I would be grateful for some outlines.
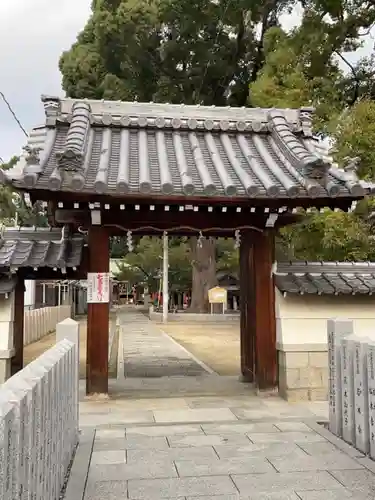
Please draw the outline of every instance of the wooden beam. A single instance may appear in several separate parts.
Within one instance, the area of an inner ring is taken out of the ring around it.
[[[197,212],[189,210],[179,211],[179,206],[171,206],[169,211],[165,211],[160,207],[152,212],[147,206],[140,206],[140,211],[129,208],[123,212],[115,207],[101,212],[101,225],[108,227],[108,231],[113,235],[118,234],[124,234],[128,230],[133,230],[138,233],[140,228],[146,234],[157,234],[158,230],[160,237],[165,230],[171,233],[171,228],[176,228],[175,232],[196,235],[199,230],[204,231],[211,227],[210,234],[214,233],[220,235],[234,235],[234,230],[252,226],[263,229],[270,214],[260,210],[252,214],[249,210],[237,212],[235,207],[228,207],[227,212],[222,212],[218,206],[211,212],[203,209]],[[60,224],[71,224],[75,226],[90,227],[91,222],[90,210],[57,209],[55,213],[55,221]],[[274,227],[281,227],[296,222],[298,216],[289,212],[279,214]],[[126,222],[122,221],[126,215]]]
[[[66,269],[66,273],[62,273],[60,268],[55,271],[51,268],[45,267],[34,270],[33,268],[20,268],[16,274],[24,279],[31,280],[41,280],[45,281],[56,280],[85,280],[87,277],[87,263],[84,259],[85,251],[82,257],[81,265],[74,271],[71,267]],[[5,268],[4,272],[9,269]]]
[[[166,205],[178,204],[185,205],[186,203],[193,204],[200,204],[208,206],[238,206],[245,207],[256,206],[274,208],[285,206],[292,208],[298,207],[337,208],[345,210],[351,207],[352,202],[361,200],[363,197],[354,198],[350,196],[332,198],[328,197],[314,198],[270,198],[266,196],[262,198],[259,197],[251,199],[245,196],[231,197],[220,195],[211,197],[195,195],[187,197],[182,194],[169,196],[150,194],[144,195],[140,194],[124,195],[101,195],[96,193],[59,191],[55,192],[36,189],[29,194],[33,199],[43,201],[50,201],[68,203],[84,203],[121,204],[143,204]]]
[[[108,352],[109,330],[109,303],[88,303],[87,339],[86,380],[86,392],[88,395],[101,394],[108,394]],[[92,226],[89,231],[88,242],[89,253],[88,272],[93,273],[98,272],[109,273],[109,238],[106,229],[100,226]]]
[[[24,299],[25,287],[24,280],[19,276],[17,282],[14,292],[15,296],[14,307],[14,315],[13,338],[15,353],[11,361],[11,374],[12,376],[23,369],[24,334]]]
[[[253,231],[247,233],[242,236],[240,251],[240,287],[241,301],[240,305],[241,315],[241,371],[245,381],[254,382],[259,389],[273,389],[277,384],[276,320],[275,315],[275,299],[274,282],[272,274],[272,268],[274,257],[274,234],[266,231],[262,233]]]

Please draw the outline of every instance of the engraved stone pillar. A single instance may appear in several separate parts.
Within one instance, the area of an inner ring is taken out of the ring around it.
[[[368,339],[356,339],[354,342],[354,392],[355,414],[355,430],[356,448],[366,454],[369,452],[369,424],[368,391],[367,358],[367,343]]]
[[[369,418],[369,451],[371,459],[375,459],[375,343],[371,341],[368,345],[367,355],[368,387],[368,396]]]
[[[348,320],[331,319],[327,321],[328,346],[329,364],[329,427],[331,432],[336,435],[341,436],[342,434],[342,393],[341,374],[340,343],[342,338],[349,335],[353,334],[353,327],[352,322]]]
[[[344,337],[341,341],[340,350],[341,372],[342,396],[342,409],[343,421],[342,436],[344,440],[350,444],[355,445],[355,439],[354,390],[354,341],[357,337],[353,336]]]
[[[8,402],[0,399],[0,440],[2,452],[0,454],[0,498],[6,500],[12,500],[13,466],[13,457],[14,425],[14,410],[12,405]]]

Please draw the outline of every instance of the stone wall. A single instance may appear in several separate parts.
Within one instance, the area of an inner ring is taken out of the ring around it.
[[[319,400],[326,400],[328,392],[328,359],[327,344],[284,346],[278,346],[279,391],[281,396],[289,401],[308,400],[314,401]]]
[[[58,499],[78,441],[78,354],[77,345],[67,340],[63,340],[4,383],[0,388],[0,454],[0,498],[7,499],[33,498],[38,499]]]

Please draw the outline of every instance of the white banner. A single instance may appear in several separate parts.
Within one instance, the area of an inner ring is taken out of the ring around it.
[[[87,303],[110,303],[110,273],[101,273],[88,273],[87,280]]]

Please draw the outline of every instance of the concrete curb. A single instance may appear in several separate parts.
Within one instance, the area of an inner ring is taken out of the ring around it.
[[[79,442],[73,463],[64,497],[64,500],[83,500],[85,492],[91,457],[95,435],[95,430],[86,430],[81,433]]]
[[[364,454],[340,438],[333,434],[322,424],[327,422],[318,423],[318,421],[306,420],[305,419],[304,423],[309,426],[312,430],[324,438],[340,450],[345,453],[352,458],[356,460],[365,458]]]
[[[118,332],[119,337],[118,342],[118,347],[117,368],[117,381],[122,383],[125,379],[124,368],[125,359],[124,361],[124,355],[123,334],[123,327],[119,324],[117,327],[119,331]]]

